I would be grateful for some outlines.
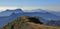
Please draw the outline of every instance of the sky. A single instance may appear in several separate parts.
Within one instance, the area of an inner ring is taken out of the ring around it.
[[[60,11],[60,0],[0,0],[0,11],[4,11],[6,9],[12,9],[21,8],[25,10],[38,9],[44,9],[56,11]]]

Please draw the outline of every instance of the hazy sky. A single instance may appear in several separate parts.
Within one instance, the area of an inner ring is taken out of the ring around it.
[[[0,0],[0,10],[9,8],[10,9],[18,8],[29,9],[37,9],[35,8],[47,9],[56,11],[60,11],[60,0]]]

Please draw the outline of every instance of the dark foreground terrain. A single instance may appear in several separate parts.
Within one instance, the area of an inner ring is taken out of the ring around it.
[[[14,21],[9,23],[0,29],[60,29],[60,27],[48,26],[44,25],[44,23],[39,21],[40,20],[36,17],[23,16],[21,17],[16,18],[16,20],[14,20]]]

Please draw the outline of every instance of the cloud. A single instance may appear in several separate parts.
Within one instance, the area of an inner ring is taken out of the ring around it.
[[[44,6],[46,7],[22,7],[23,10],[27,10],[38,9],[48,10],[53,11],[60,11],[60,7],[50,7]]]
[[[34,6],[30,7],[0,7],[0,12],[3,11],[5,11],[7,9],[13,10],[19,8],[21,8],[23,10],[27,10],[38,9],[48,10],[53,11],[60,11],[60,7],[46,7],[48,6],[42,7],[43,6],[39,7],[41,6],[37,7],[32,7]]]
[[[19,8],[21,7],[0,7],[0,12],[7,10],[7,9],[12,10]]]

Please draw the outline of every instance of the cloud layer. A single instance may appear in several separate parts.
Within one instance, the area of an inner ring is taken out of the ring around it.
[[[12,10],[19,8],[20,7],[0,7],[0,12],[7,10],[7,9]]]
[[[53,11],[60,11],[60,7],[22,7],[22,9],[27,10],[38,9],[48,10]]]
[[[5,11],[7,9],[13,10],[19,8],[21,8],[23,10],[27,10],[38,9],[48,10],[53,11],[60,11],[60,7],[0,7],[0,12],[3,11]]]

